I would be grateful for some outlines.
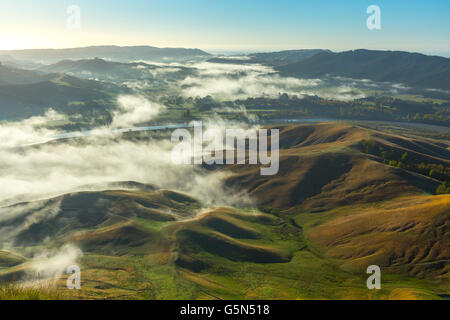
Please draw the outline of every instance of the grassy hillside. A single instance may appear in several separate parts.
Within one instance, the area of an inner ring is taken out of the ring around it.
[[[392,153],[392,157],[400,157],[406,152],[412,163],[433,163],[450,168],[446,143],[390,135],[379,131],[348,125],[320,124],[291,127],[283,127],[280,133],[280,172],[276,175],[267,177],[259,175],[259,167],[235,165],[231,168],[236,174],[228,180],[228,184],[249,191],[251,195],[260,200],[260,205],[296,212],[301,211],[321,211],[345,205],[370,203],[410,194],[434,193],[440,182],[432,177],[421,174],[406,167],[391,166],[380,156],[376,156],[368,152],[362,147],[364,141],[376,141]]]
[[[326,255],[341,260],[343,269],[363,272],[367,265],[374,264],[384,267],[388,270],[411,275],[420,278],[449,281],[450,241],[449,224],[450,218],[450,194],[439,196],[421,196],[405,197],[382,203],[372,207],[340,209],[336,212],[324,214],[329,220],[317,226],[312,226],[307,232],[309,238],[325,250]]]
[[[259,204],[259,209],[220,207],[204,209],[200,202],[185,194],[135,183],[115,184],[119,190],[95,192],[79,192],[40,202],[40,208],[1,222],[0,227],[13,226],[20,230],[15,236],[16,241],[9,252],[0,252],[0,279],[6,282],[26,276],[34,251],[43,248],[56,248],[69,242],[84,251],[79,263],[82,267],[82,291],[68,291],[64,288],[66,275],[59,280],[57,287],[67,298],[83,299],[439,299],[450,294],[448,225],[450,208],[450,195],[431,195],[440,180],[413,171],[414,160],[448,165],[448,142],[407,137],[349,125],[319,124],[283,128],[280,135],[281,153],[280,175],[271,177],[260,177],[259,169],[248,166],[228,166],[234,175],[227,181],[243,192],[249,192]],[[371,150],[372,140],[401,154],[407,150],[411,155],[410,167],[395,167]],[[379,264],[382,270],[382,290],[373,291],[367,289],[365,268],[371,264]],[[59,205],[57,213],[45,215],[45,208],[50,208]]]
[[[26,261],[26,259],[25,258],[21,256],[7,251],[1,250],[0,251],[0,269],[5,268],[11,267],[22,263]]]
[[[34,286],[30,287],[26,287],[18,285],[8,284],[0,284],[0,301],[5,300],[62,300],[67,298],[62,292],[54,287],[47,285]]]

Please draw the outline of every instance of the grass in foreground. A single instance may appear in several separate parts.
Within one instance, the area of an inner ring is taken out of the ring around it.
[[[49,285],[26,286],[15,284],[0,284],[0,301],[3,300],[63,300],[65,297],[58,289],[53,286]]]

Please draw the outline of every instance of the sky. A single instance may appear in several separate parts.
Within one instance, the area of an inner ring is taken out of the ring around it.
[[[273,51],[289,49],[319,48],[340,51],[358,48],[411,51],[450,56],[450,0],[413,1],[399,0],[279,0],[273,1],[251,0],[92,0],[0,0],[0,50],[39,48],[63,48],[93,45],[151,45],[161,47],[177,47],[198,48],[214,53]],[[381,12],[381,30],[369,30],[365,24],[369,16],[366,11],[369,5],[378,5]],[[71,5],[80,6],[80,29],[69,29],[66,24],[70,16],[66,9]]]

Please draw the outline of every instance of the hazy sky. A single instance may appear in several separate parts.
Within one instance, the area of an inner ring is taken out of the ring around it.
[[[379,49],[393,49],[450,55],[450,0],[411,1],[401,0],[276,0],[271,1],[251,0],[132,0],[124,1],[106,0],[0,0],[0,49],[44,48],[55,48],[110,44],[123,45],[150,45],[166,47],[196,47],[210,51],[236,51],[277,50],[299,48],[325,48],[340,50],[360,48]],[[367,30],[367,7],[374,4],[381,8],[381,30]],[[66,26],[68,15],[66,11],[69,5],[78,5],[81,9],[81,30],[69,30]]]

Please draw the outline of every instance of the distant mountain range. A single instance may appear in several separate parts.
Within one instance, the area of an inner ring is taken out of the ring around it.
[[[298,62],[312,57],[319,53],[326,52],[332,52],[328,50],[316,49],[302,49],[300,50],[290,50],[275,52],[261,53],[257,53],[246,56],[242,56],[234,57],[232,60],[226,57],[216,57],[209,60],[209,62],[224,63],[229,63],[231,62],[241,64],[246,64],[250,63],[259,64],[263,64],[273,66],[280,66]]]
[[[142,62],[138,62],[126,63],[110,61],[98,58],[93,59],[71,60],[63,60],[54,64],[47,65],[39,67],[37,71],[48,73],[66,73],[80,78],[91,79],[95,79],[112,82],[129,80],[150,79],[155,80],[153,76],[157,74],[158,70],[163,70],[164,66]],[[180,77],[189,72],[188,68],[177,66],[176,70],[179,72],[174,72],[170,75],[166,75],[166,79],[171,76],[176,76],[180,73]]]
[[[413,87],[428,88],[433,88],[446,90],[450,90],[450,59],[436,56],[429,56],[417,53],[412,53],[397,51],[354,50],[339,53],[329,52],[321,52],[307,59],[304,59],[297,62],[275,67],[284,76],[290,76],[302,78],[320,78],[328,75],[345,77],[359,79],[368,79],[380,82],[386,82],[403,83]]]
[[[117,46],[92,46],[86,47],[66,49],[38,49],[22,50],[0,51],[0,56],[9,56],[21,60],[31,60],[35,62],[54,63],[66,59],[89,59],[97,57],[119,61],[148,60],[158,61],[175,60],[190,60],[198,58],[204,58],[212,55],[199,49],[171,48],[159,48],[151,46],[129,46],[125,47]]]
[[[84,60],[98,58],[120,62],[127,62],[139,60],[164,61],[175,61],[204,60],[217,63],[250,64],[261,64],[273,67],[283,76],[289,76],[301,78],[321,78],[327,76],[335,76],[358,79],[368,79],[379,82],[385,82],[402,83],[412,87],[450,90],[450,59],[437,56],[428,56],[423,54],[398,51],[390,51],[368,50],[362,49],[336,53],[329,50],[316,49],[290,50],[276,52],[256,53],[245,56],[232,57],[217,57],[199,49],[171,48],[159,48],[151,46],[130,46],[126,47],[114,46],[93,46],[80,48],[64,49],[43,49],[4,51],[0,51],[0,60],[16,66],[18,61],[27,62],[50,64],[56,63],[62,60]],[[57,65],[53,67],[44,67],[39,69],[48,72],[64,72],[68,70],[54,70],[67,68],[67,61],[62,65]],[[95,63],[95,68],[99,67],[99,60],[90,63]]]
[[[368,79],[379,82],[401,83],[411,87],[423,89],[428,88],[450,90],[450,59],[436,56],[430,56],[414,53],[391,51],[357,50],[337,53],[326,50],[293,50],[268,53],[260,53],[239,57],[216,57],[212,59],[209,54],[197,49],[161,49],[153,47],[118,47],[110,46],[71,49],[10,51],[6,54],[0,51],[0,57],[8,58],[8,61],[35,61],[40,59],[57,60],[56,64],[42,65],[31,70],[21,69],[0,63],[0,119],[18,119],[43,113],[50,107],[63,112],[70,110],[76,111],[73,105],[85,105],[82,111],[98,109],[100,100],[103,109],[118,92],[128,91],[120,86],[123,81],[146,79],[153,82],[161,79],[179,81],[194,72],[187,67],[177,66],[177,71],[160,76],[158,72],[162,66],[140,62],[126,63],[96,58],[87,58],[79,60],[69,60],[69,57],[109,56],[109,59],[122,60],[156,59],[169,56],[181,60],[197,59],[220,63],[249,64],[256,63],[273,67],[281,76],[303,78],[323,78],[328,76],[358,79]],[[102,81],[88,81],[95,78]]]
[[[397,51],[390,51],[368,50],[362,49],[337,53],[329,50],[318,50],[294,50],[266,53],[257,53],[246,56],[229,58],[225,57],[211,58],[209,62],[222,63],[247,64],[261,64],[274,67],[282,76],[288,76],[300,78],[322,78],[326,76],[337,76],[358,79],[368,79],[379,82],[385,82],[402,83],[412,87],[450,90],[450,59],[437,56],[429,56],[422,54]]]
[[[66,73],[75,75],[84,78],[89,77],[93,77],[105,80],[111,77],[130,78],[138,78],[137,72],[138,74],[139,69],[133,68],[141,65],[146,66],[150,66],[144,63],[129,63],[129,64],[104,60],[99,58],[94,59],[72,60],[63,60],[54,64],[43,66],[37,70],[48,73]]]

